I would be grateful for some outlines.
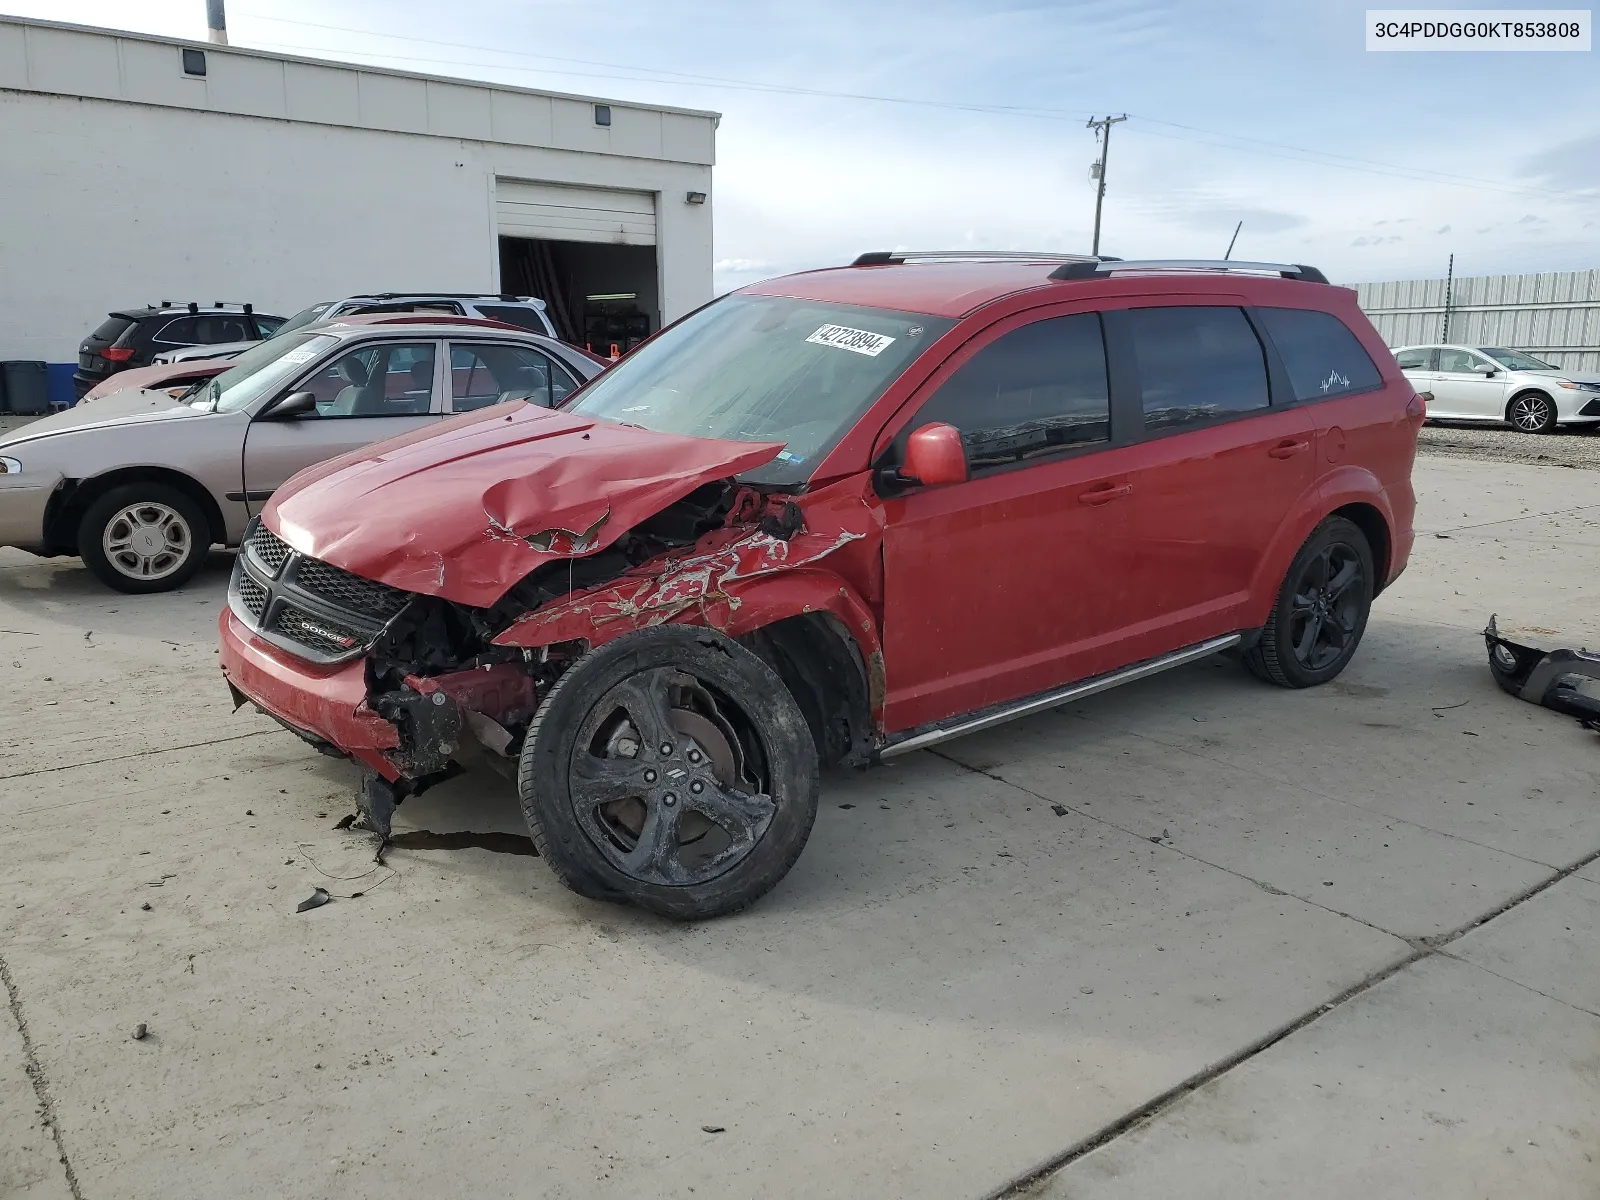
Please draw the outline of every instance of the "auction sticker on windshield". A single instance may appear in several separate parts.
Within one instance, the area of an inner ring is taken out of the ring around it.
[[[830,324],[822,326],[806,339],[806,342],[843,349],[869,356],[877,356],[896,339],[892,337],[857,329]]]

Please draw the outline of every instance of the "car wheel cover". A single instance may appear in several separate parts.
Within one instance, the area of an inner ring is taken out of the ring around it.
[[[746,739],[757,735],[746,714],[694,677],[672,668],[657,668],[634,674],[611,688],[592,708],[574,744],[568,768],[568,793],[580,828],[615,868],[640,883],[679,887],[703,884],[735,867],[753,852],[777,813],[777,802],[759,767],[743,752]]]
[[[102,531],[101,548],[108,563],[122,576],[144,582],[158,581],[170,577],[182,568],[193,551],[193,535],[188,522],[179,512],[163,503],[148,501],[127,505],[114,513]]]
[[[1522,396],[1512,403],[1512,423],[1518,428],[1525,431],[1537,431],[1543,428],[1548,420],[1548,403],[1539,396]]]
[[[1296,661],[1307,671],[1320,672],[1332,666],[1353,649],[1366,592],[1365,567],[1355,547],[1343,542],[1334,542],[1320,550],[1304,567],[1294,589],[1290,618],[1290,641]]]

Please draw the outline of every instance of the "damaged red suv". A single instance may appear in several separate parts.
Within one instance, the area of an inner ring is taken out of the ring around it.
[[[1335,678],[1358,648],[1372,599],[1402,571],[1412,542],[1412,463],[1424,406],[1347,291],[1302,266],[877,253],[848,266],[768,281],[721,298],[661,332],[554,411],[516,401],[312,467],[278,491],[244,541],[221,622],[221,664],[237,702],[251,701],[312,744],[363,766],[362,823],[386,833],[395,804],[464,769],[497,768],[514,778],[539,853],[571,889],[685,919],[733,912],[758,899],[792,867],[814,823],[822,767],[869,764],[1230,648],[1271,684],[1303,688]]]

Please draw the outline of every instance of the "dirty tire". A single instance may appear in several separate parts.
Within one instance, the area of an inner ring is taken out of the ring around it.
[[[1292,562],[1258,642],[1242,655],[1247,666],[1256,676],[1282,687],[1303,688],[1324,684],[1341,674],[1358,647],[1370,612],[1375,576],[1370,543],[1357,525],[1341,517],[1329,517],[1314,530]]]
[[[1557,412],[1554,404],[1549,397],[1539,392],[1525,392],[1512,398],[1507,407],[1506,419],[1515,428],[1523,433],[1540,434],[1553,432],[1557,426]]]
[[[89,570],[104,584],[123,593],[145,594],[173,590],[188,581],[202,567],[213,537],[204,513],[187,494],[171,486],[154,482],[114,486],[88,505],[78,528],[78,553]],[[111,548],[126,544],[125,551]]]
[[[818,808],[818,754],[802,712],[778,675],[754,655],[716,630],[665,624],[625,635],[580,657],[547,694],[528,730],[519,764],[518,790],[529,829],[540,855],[570,889],[590,898],[625,901],[676,920],[702,919],[735,913],[758,900],[787,874],[807,841]]]

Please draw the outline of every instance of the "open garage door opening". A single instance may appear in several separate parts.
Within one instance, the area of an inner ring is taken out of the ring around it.
[[[496,182],[496,207],[502,292],[542,297],[560,337],[602,355],[626,352],[660,327],[660,310],[655,199],[651,193],[588,188],[502,179]]]

